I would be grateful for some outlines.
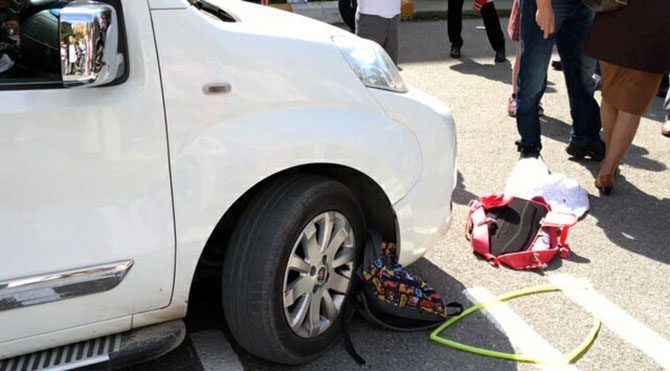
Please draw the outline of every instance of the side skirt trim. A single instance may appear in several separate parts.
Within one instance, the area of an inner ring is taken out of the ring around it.
[[[0,282],[0,312],[35,305],[48,303],[108,291],[114,288],[120,284],[134,264],[133,260],[122,261],[45,274],[8,280]]]

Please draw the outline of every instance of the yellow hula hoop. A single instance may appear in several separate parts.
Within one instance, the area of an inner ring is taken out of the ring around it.
[[[559,287],[553,284],[524,289],[504,294],[489,302],[478,304],[467,309],[458,316],[448,320],[431,333],[430,339],[438,343],[463,351],[472,353],[483,356],[521,362],[548,365],[566,365],[572,363],[592,345],[601,327],[601,320],[595,316],[593,326],[586,338],[579,346],[570,352],[562,355],[561,360],[551,359],[542,359],[519,354],[500,352],[467,345],[439,336],[445,329],[471,314],[481,310],[519,297],[543,293],[562,291]]]

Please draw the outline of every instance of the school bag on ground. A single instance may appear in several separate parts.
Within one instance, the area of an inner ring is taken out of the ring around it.
[[[463,306],[455,302],[445,304],[442,295],[438,293],[422,279],[409,273],[398,263],[394,243],[383,243],[379,234],[372,233],[366,245],[362,264],[356,273],[357,277],[354,282],[355,308],[351,306],[350,313],[345,315],[345,321],[344,338],[347,351],[358,364],[366,363],[356,351],[351,341],[348,328],[348,324],[354,308],[366,320],[371,323],[387,329],[403,332],[422,331],[437,327],[449,317],[459,315],[463,310]]]
[[[541,196],[530,200],[500,195],[493,195],[472,200],[466,228],[466,238],[471,241],[474,252],[482,256],[496,266],[503,264],[511,268],[521,270],[543,269],[558,255],[562,258],[567,258],[570,252],[570,248],[567,242],[569,228],[577,223],[577,217],[572,214],[553,212],[549,204]]]

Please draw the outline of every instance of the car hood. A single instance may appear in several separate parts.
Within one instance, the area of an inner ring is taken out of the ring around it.
[[[333,35],[352,35],[348,31],[310,18],[268,6],[264,6],[240,0],[207,0],[211,3],[230,13],[234,17],[246,28],[254,31],[254,33],[261,33],[281,37],[301,39],[313,41],[330,41]]]

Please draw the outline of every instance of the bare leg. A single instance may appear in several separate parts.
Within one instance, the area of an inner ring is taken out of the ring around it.
[[[615,123],[611,132],[610,143],[607,149],[607,153],[600,170],[600,175],[614,175],[618,165],[628,151],[632,143],[638,129],[641,117],[622,111],[618,111],[617,118]]]
[[[513,94],[515,95],[517,94],[518,86],[517,87],[519,70],[520,60],[520,44],[519,42],[515,42],[515,46],[516,52],[515,60],[513,68],[512,82],[513,88]]]
[[[605,139],[606,149],[609,149],[615,124],[617,120],[618,116],[618,109],[607,101],[604,97],[601,103],[601,107],[600,111],[603,130],[604,131]]]

